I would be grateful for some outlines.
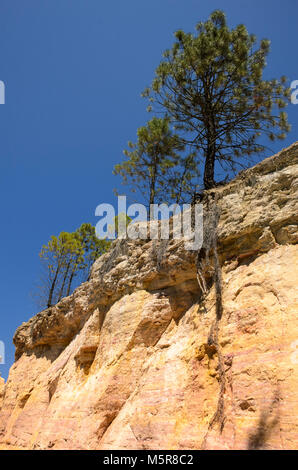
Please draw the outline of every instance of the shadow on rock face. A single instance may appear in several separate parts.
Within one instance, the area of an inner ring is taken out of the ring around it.
[[[269,438],[274,428],[278,425],[279,421],[279,410],[278,405],[281,398],[279,390],[277,389],[272,400],[270,404],[267,408],[262,410],[259,419],[257,426],[249,435],[247,448],[250,450],[264,449]]]

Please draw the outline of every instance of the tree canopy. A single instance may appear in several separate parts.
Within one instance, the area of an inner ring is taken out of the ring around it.
[[[179,139],[178,135],[172,132],[169,119],[153,117],[146,125],[139,128],[137,132],[137,143],[128,142],[129,150],[123,150],[127,159],[114,167],[114,174],[122,176],[124,184],[132,184],[134,193],[138,189],[148,205],[169,200],[169,198],[178,203],[177,199],[181,199],[183,193],[189,191],[193,175],[196,170],[193,164],[193,160],[189,156],[183,156],[182,153],[185,149],[185,144]]]
[[[47,245],[43,246],[39,255],[44,265],[46,272],[41,286],[40,299],[40,303],[42,307],[49,307],[59,301],[62,297],[70,295],[73,285],[74,280],[77,276],[81,282],[87,281],[90,269],[93,263],[99,256],[107,251],[111,243],[106,240],[99,240],[96,236],[94,227],[90,224],[84,222],[81,227],[74,232],[61,232],[58,237],[53,235],[50,239]]]
[[[249,33],[243,24],[229,30],[223,11],[217,10],[211,14],[206,22],[199,22],[196,27],[197,34],[187,33],[179,29],[175,34],[176,40],[171,49],[165,51],[162,60],[156,70],[152,85],[143,92],[143,96],[148,98],[150,102],[148,110],[162,113],[171,120],[179,134],[180,142],[190,144],[196,153],[196,165],[204,164],[204,186],[206,190],[215,186],[215,162],[219,163],[224,171],[235,170],[244,158],[260,152],[266,148],[259,140],[260,135],[267,136],[270,140],[283,139],[290,128],[287,119],[287,115],[283,110],[289,101],[290,91],[285,85],[286,78],[265,80],[263,74],[270,45],[270,40],[262,39],[258,47],[256,36]]]

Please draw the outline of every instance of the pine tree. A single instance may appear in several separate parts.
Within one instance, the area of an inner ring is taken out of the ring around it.
[[[147,123],[147,125],[139,128],[137,132],[138,139],[135,144],[131,142],[128,143],[130,150],[125,150],[124,153],[127,158],[124,162],[119,164],[114,167],[114,174],[122,176],[124,184],[132,184],[134,192],[136,187],[145,199],[148,205],[160,202],[168,202],[170,198],[177,199],[177,180],[179,180],[179,187],[181,192],[187,189],[193,176],[192,167],[188,162],[186,165],[186,158],[182,158],[181,154],[185,149],[185,145],[179,140],[178,136],[171,131],[170,126],[170,122],[168,118],[163,119],[155,117]],[[172,172],[172,179],[167,176]]]
[[[173,122],[175,127],[179,132],[181,141],[193,146],[199,159],[198,164],[204,161],[204,185],[206,190],[215,186],[215,163],[218,162],[226,170],[235,170],[240,162],[239,157],[248,156],[264,151],[266,147],[258,142],[260,135],[267,136],[270,140],[283,139],[290,128],[287,119],[287,115],[283,110],[289,100],[290,90],[285,86],[286,78],[267,80],[263,80],[263,71],[266,65],[266,58],[269,52],[270,41],[263,39],[256,48],[256,37],[248,33],[245,25],[239,25],[234,29],[229,29],[226,22],[225,14],[217,9],[205,23],[199,22],[196,27],[197,34],[186,33],[180,30],[175,33],[176,40],[172,48],[164,52],[164,58],[156,70],[152,86],[143,91],[143,96],[150,99],[148,110],[163,111]]]
[[[58,302],[66,295],[68,296],[70,292],[72,282],[74,275],[78,270],[83,262],[84,258],[84,249],[82,243],[76,235],[76,233],[68,233],[69,240],[68,245],[68,249],[65,254],[64,266],[62,279],[60,283],[59,291],[59,295],[57,301]]]
[[[85,223],[78,229],[74,232],[70,233],[66,232],[61,232],[58,237],[52,235],[47,245],[43,246],[39,255],[45,265],[46,271],[46,275],[42,287],[42,292],[40,300],[40,305],[49,307],[60,301],[62,297],[70,295],[73,285],[74,280],[77,276],[80,282],[86,281],[89,275],[90,269],[94,261],[109,249],[110,241],[97,239],[95,232],[95,228],[90,224]]]
[[[69,287],[67,293],[68,296],[70,291],[72,281],[77,272],[81,270],[81,281],[86,281],[89,277],[90,269],[95,260],[110,249],[111,242],[107,240],[101,240],[96,237],[95,227],[88,223],[84,223],[74,234],[79,241],[81,245],[83,250],[83,254],[82,259],[78,258],[76,267],[72,272],[72,276],[70,280]]]
[[[71,233],[65,232],[61,232],[58,237],[52,236],[48,244],[43,246],[39,255],[40,257],[46,264],[48,274],[47,283],[45,289],[47,298],[46,305],[49,307],[61,299],[71,267],[79,252],[82,256],[82,250],[79,243]]]
[[[115,238],[121,237],[123,233],[126,233],[126,230],[129,224],[132,220],[126,213],[122,212],[115,216],[112,224],[108,226],[108,231],[115,236],[117,237]]]

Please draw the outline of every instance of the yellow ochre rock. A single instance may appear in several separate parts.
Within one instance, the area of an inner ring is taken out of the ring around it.
[[[215,293],[211,282],[207,295],[202,295],[197,278],[196,253],[185,249],[184,240],[116,240],[110,251],[95,262],[89,281],[78,287],[73,294],[19,326],[15,334],[16,360],[12,367],[6,385],[0,380],[0,449],[295,449],[298,441],[298,357],[297,240],[298,141],[290,147],[239,174],[233,181],[212,191],[217,198],[220,215],[218,230],[218,252],[222,270],[223,315],[218,325],[218,343],[211,342],[211,332],[216,328]]]

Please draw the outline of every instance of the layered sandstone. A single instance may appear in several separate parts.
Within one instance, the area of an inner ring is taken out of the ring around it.
[[[245,449],[249,448],[294,449],[298,440],[298,414],[297,391],[298,384],[297,251],[298,232],[297,228],[298,142],[287,149],[240,174],[230,183],[213,191],[209,196],[217,198],[220,215],[218,230],[218,252],[222,268],[223,314],[218,324],[218,348],[210,340],[210,333],[215,324],[215,295],[209,272],[207,295],[202,295],[197,278],[196,252],[186,250],[184,240],[117,240],[111,251],[103,256],[94,264],[90,279],[57,305],[40,313],[19,327],[15,335],[16,361],[12,367],[5,387],[0,385],[0,449]],[[222,405],[219,420],[213,420],[220,400]]]

